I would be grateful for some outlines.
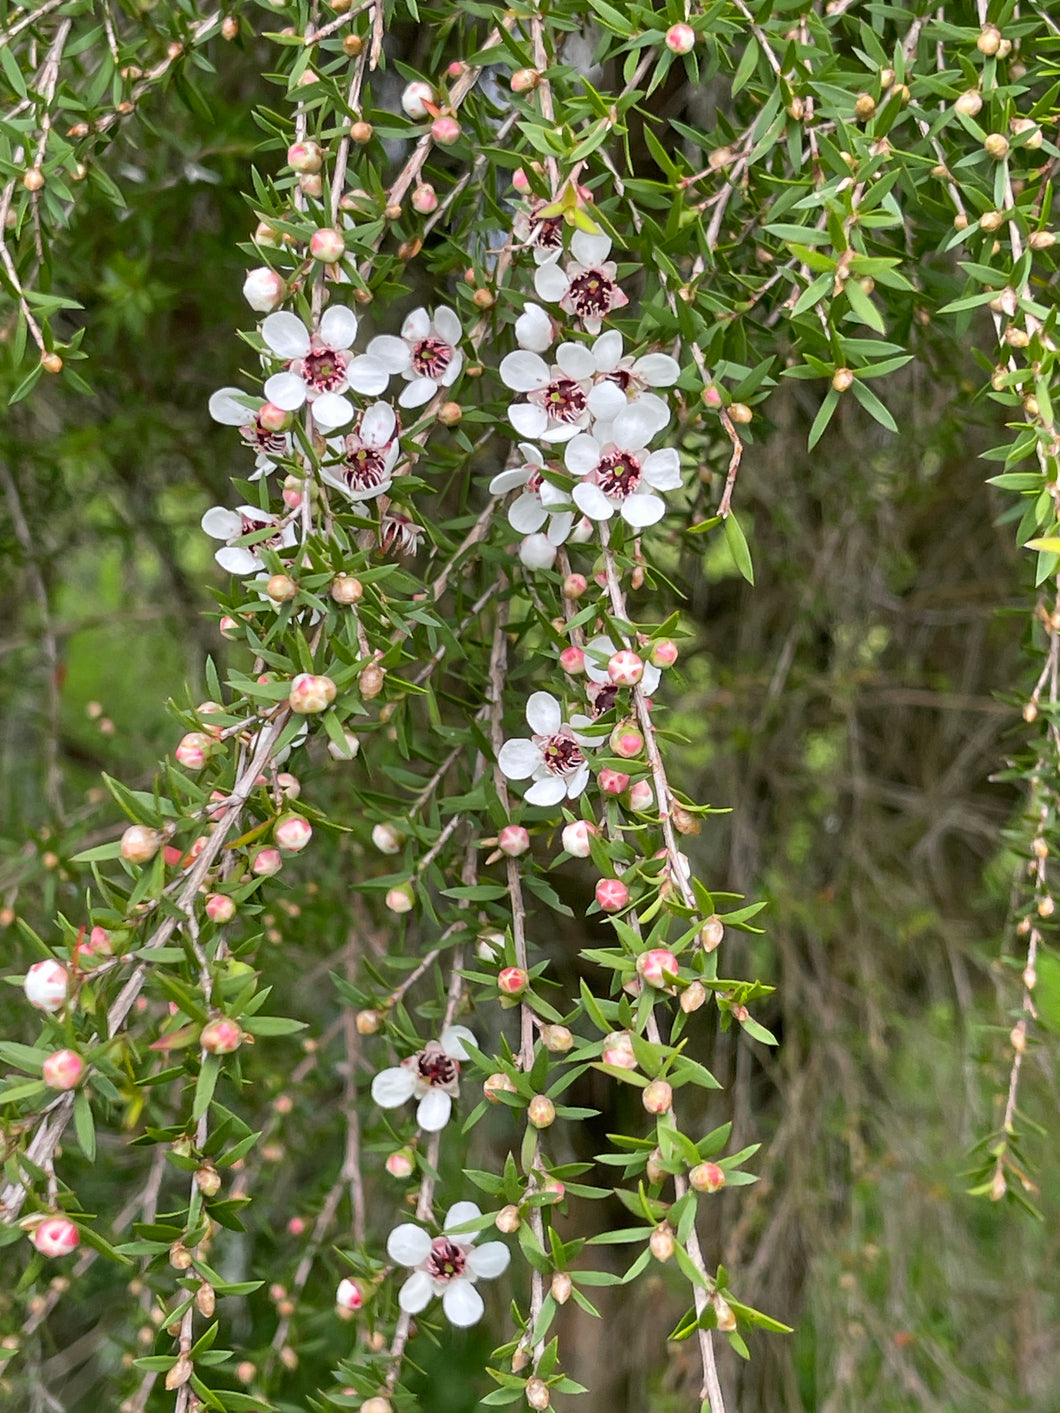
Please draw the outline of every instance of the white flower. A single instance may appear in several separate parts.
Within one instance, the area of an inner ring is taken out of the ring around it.
[[[569,724],[563,723],[561,705],[550,693],[535,691],[528,700],[526,718],[534,734],[531,739],[517,738],[505,741],[498,755],[498,764],[507,779],[518,780],[532,777],[534,782],[526,793],[526,803],[548,806],[558,804],[565,796],[572,799],[580,795],[588,783],[589,769],[581,747],[589,742],[578,736]]]
[[[480,1218],[482,1214],[475,1202],[459,1202],[450,1209],[445,1219],[442,1235],[434,1239],[422,1228],[412,1223],[403,1224],[392,1231],[387,1243],[387,1254],[398,1264],[412,1268],[412,1272],[399,1291],[399,1307],[408,1314],[419,1314],[436,1294],[441,1296],[444,1313],[452,1325],[466,1327],[476,1324],[484,1312],[484,1302],[474,1287],[477,1279],[494,1279],[506,1270],[510,1260],[508,1248],[500,1241],[490,1241],[477,1246],[475,1233],[455,1233],[453,1229]]]
[[[655,422],[644,404],[651,395],[646,395],[622,410],[607,428],[607,440],[601,441],[592,435],[581,433],[568,443],[565,452],[565,464],[570,473],[585,478],[573,491],[573,501],[584,514],[594,521],[609,520],[616,510],[628,524],[638,529],[656,523],[665,513],[665,501],[653,492],[677,489],[681,484],[679,455],[674,448],[665,448],[650,454],[645,448]]]
[[[519,210],[513,220],[512,231],[515,239],[530,247],[536,264],[553,263],[562,256],[564,221],[562,215],[543,217],[537,214],[549,204],[539,198],[533,198],[530,203],[529,210]]]
[[[233,575],[246,576],[263,571],[264,564],[258,552],[265,548],[281,551],[297,544],[297,534],[293,525],[255,507],[244,505],[232,510],[213,506],[202,516],[201,527],[207,535],[226,542],[224,547],[215,552],[215,559],[222,568]],[[274,532],[245,547],[234,542],[245,536],[271,527]]]
[[[248,272],[243,287],[243,296],[254,311],[268,313],[275,310],[285,297],[287,287],[281,277],[268,267],[260,267]]]
[[[348,423],[354,415],[353,405],[342,394],[349,388],[366,395],[377,395],[385,389],[388,379],[373,360],[353,356],[351,350],[358,326],[357,315],[343,306],[332,306],[325,311],[314,334],[292,313],[284,311],[271,314],[262,322],[261,333],[269,351],[287,363],[286,369],[268,378],[263,389],[267,399],[285,411],[295,411],[309,400],[315,422],[325,433]]]
[[[275,469],[276,461],[291,454],[291,440],[288,433],[271,431],[263,426],[260,420],[260,399],[251,399],[238,388],[225,386],[209,398],[208,408],[211,418],[223,425],[238,427],[244,442],[256,452],[255,471],[249,479],[256,480]]]
[[[552,545],[562,544],[570,531],[574,517],[568,494],[544,478],[542,472],[546,464],[539,449],[528,443],[521,443],[519,447],[525,465],[501,472],[490,481],[490,494],[499,495],[522,486],[525,490],[510,506],[508,512],[509,523],[521,535],[535,534],[548,521],[547,538]]]
[[[342,492],[355,502],[373,498],[388,491],[400,449],[397,431],[397,417],[389,403],[376,402],[355,417],[353,430],[343,437],[330,441],[329,446],[336,459],[323,463],[321,470],[322,479]]]
[[[554,335],[552,318],[538,305],[528,301],[524,306],[522,314],[517,318],[514,327],[515,336],[520,348],[542,354],[551,346]]]
[[[557,546],[550,541],[546,534],[538,532],[525,537],[520,544],[518,550],[519,559],[524,566],[532,570],[547,570],[553,567],[558,554]]]
[[[549,303],[558,303],[564,310],[580,319],[589,333],[598,334],[603,320],[612,310],[628,305],[628,298],[616,282],[617,265],[607,259],[611,246],[611,239],[603,234],[591,234],[580,230],[575,232],[571,244],[572,258],[562,270],[557,261],[540,265],[535,274],[535,288],[539,297]]]
[[[455,382],[463,367],[463,356],[458,347],[462,332],[458,317],[449,307],[441,306],[431,318],[426,308],[415,309],[403,323],[400,338],[383,334],[371,341],[365,355],[388,375],[400,373],[409,383],[398,398],[400,407],[415,408],[425,404],[442,388],[448,388]]]
[[[425,1131],[434,1132],[444,1128],[451,1115],[453,1097],[458,1093],[460,1062],[469,1058],[461,1042],[465,1039],[474,1042],[474,1035],[466,1026],[451,1026],[442,1032],[440,1042],[430,1041],[423,1050],[409,1057],[398,1066],[380,1071],[372,1081],[371,1092],[374,1102],[384,1109],[396,1108],[415,1096],[418,1100],[417,1125]]]
[[[600,636],[592,639],[585,646],[585,672],[590,682],[599,686],[614,687],[607,669],[608,661],[619,649],[610,637]],[[658,667],[645,660],[640,686],[645,695],[650,696],[657,690],[661,677],[661,672]]]

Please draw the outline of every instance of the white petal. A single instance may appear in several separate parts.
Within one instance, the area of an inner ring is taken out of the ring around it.
[[[411,1223],[404,1223],[391,1231],[387,1243],[387,1252],[391,1259],[403,1266],[416,1266],[430,1255],[432,1240],[428,1232],[421,1227]]]
[[[614,507],[597,485],[584,482],[575,487],[572,498],[580,510],[592,520],[609,520],[614,513]]]
[[[498,473],[491,481],[489,485],[489,492],[493,495],[499,495],[504,494],[525,484],[527,477],[526,468],[515,468]]]
[[[623,343],[622,335],[616,330],[610,330],[595,340],[592,349],[597,371],[601,373],[607,373],[613,371],[618,365],[622,357]]]
[[[564,797],[566,793],[566,787],[563,780],[559,776],[550,776],[537,782],[526,792],[525,799],[528,804],[543,806],[552,806],[558,804]]]
[[[611,422],[628,405],[626,396],[614,382],[604,381],[594,387],[588,396],[588,408],[593,417],[601,421]]]
[[[215,559],[222,569],[231,574],[243,577],[258,572],[261,568],[261,561],[250,551],[244,547],[225,547],[215,552]]]
[[[587,785],[590,777],[589,767],[584,765],[567,781],[566,792],[568,798],[575,799],[583,792]]]
[[[389,335],[381,335],[372,339],[367,346],[366,354],[381,364],[389,373],[396,374],[403,372],[411,364],[411,353],[406,342],[402,339]]]
[[[661,670],[649,662],[644,665],[644,670],[640,685],[643,693],[648,696],[652,696],[658,688],[661,678]]]
[[[523,312],[515,322],[514,329],[516,339],[521,348],[539,353],[546,351],[550,347],[553,338],[552,321],[546,312],[539,306],[533,303],[526,303]]]
[[[417,378],[409,382],[399,397],[398,402],[402,407],[415,408],[426,404],[434,395],[437,391],[437,383],[431,378]]]
[[[312,403],[312,412],[315,423],[325,433],[346,425],[354,418],[354,408],[346,398],[334,393],[324,393]]]
[[[682,483],[679,455],[675,448],[663,448],[651,454],[643,464],[643,475],[648,484],[659,490],[673,490],[679,488]]]
[[[548,426],[548,417],[544,410],[531,403],[511,404],[508,409],[508,420],[519,436],[535,438],[540,437]]]
[[[466,1061],[469,1057],[468,1052],[464,1049],[463,1041],[467,1040],[476,1045],[476,1038],[474,1034],[468,1027],[460,1025],[452,1025],[444,1029],[440,1036],[440,1041],[443,1051],[451,1058],[461,1062]]]
[[[563,445],[579,434],[579,426],[575,424],[560,423],[541,433],[541,440],[551,446],[558,445]]]
[[[612,431],[613,438],[620,446],[631,449],[646,446],[652,437],[666,426],[670,419],[670,412],[663,400],[652,394],[644,394],[626,406],[615,418]]]
[[[518,449],[527,467],[540,470],[545,464],[545,459],[539,448],[529,442],[522,442],[518,444]]]
[[[680,375],[680,365],[671,356],[661,353],[650,353],[636,360],[632,370],[635,375],[652,387],[668,387],[676,383]],[[602,336],[603,338],[611,337],[609,333]]]
[[[574,518],[573,514],[568,512],[551,515],[547,536],[550,542],[557,546],[565,543],[570,533]]]
[[[382,1108],[387,1109],[395,1108],[406,1102],[414,1093],[416,1085],[415,1075],[411,1069],[406,1067],[390,1067],[376,1074],[371,1085],[371,1095],[374,1102]]]
[[[477,1278],[492,1279],[503,1273],[510,1263],[510,1251],[504,1243],[497,1241],[490,1241],[474,1248],[468,1255],[468,1266]]]
[[[431,1279],[425,1271],[415,1271],[404,1283],[399,1293],[399,1307],[406,1313],[417,1314],[425,1308],[432,1298],[434,1293]]]
[[[349,349],[355,341],[358,327],[358,319],[354,312],[344,306],[333,306],[326,310],[321,319],[319,329],[321,339],[332,349]]]
[[[597,637],[587,643],[584,650],[586,674],[591,682],[602,685],[610,681],[606,664],[616,650],[614,643],[607,637]]]
[[[401,338],[409,340],[417,340],[425,338],[430,333],[430,317],[426,308],[421,307],[411,312],[404,321],[401,330]]]
[[[484,1311],[484,1301],[467,1278],[456,1278],[450,1282],[442,1297],[443,1310],[450,1323],[457,1327],[471,1327],[480,1320]]]
[[[376,396],[385,391],[391,375],[381,362],[369,354],[364,354],[352,359],[347,368],[347,381],[352,390],[367,396]]]
[[[449,387],[455,382],[463,368],[463,354],[457,349],[453,355],[449,364],[439,380],[442,386]]]
[[[208,405],[209,414],[213,420],[223,425],[234,426],[243,426],[252,425],[255,420],[255,413],[241,400],[247,397],[239,388],[225,387],[217,391],[210,397]]]
[[[450,1117],[452,1109],[452,1098],[440,1089],[432,1088],[419,1103],[417,1110],[417,1125],[426,1132],[437,1132],[445,1127]]]
[[[531,741],[520,737],[504,742],[497,758],[502,772],[508,779],[519,780],[529,777],[540,765],[542,759],[540,749]]]
[[[569,494],[564,490],[548,481],[542,481],[538,494],[542,503],[546,508],[553,509],[559,506],[568,507],[570,502]]]
[[[501,379],[507,387],[515,391],[524,393],[541,389],[547,386],[551,380],[548,366],[540,356],[534,353],[520,350],[507,355],[501,362],[499,369]]]
[[[637,493],[629,496],[622,504],[620,512],[623,519],[630,525],[636,528],[642,528],[656,523],[664,516],[666,507],[664,501],[655,496]]]
[[[600,459],[600,447],[595,438],[585,433],[578,435],[568,443],[564,455],[564,462],[568,470],[574,475],[584,475],[595,469]]]
[[[528,700],[526,711],[526,718],[531,728],[536,734],[548,736],[554,735],[559,729],[562,723],[562,713],[560,705],[556,698],[547,692],[540,691],[532,694]]]
[[[221,507],[212,507],[201,517],[200,526],[205,533],[215,539],[226,540],[238,537],[243,533],[241,516],[235,512]]]
[[[571,242],[571,251],[574,258],[588,267],[597,268],[608,259],[612,243],[610,237],[604,234],[591,234],[580,230],[575,232]]]
[[[442,1230],[447,1234],[452,1233],[455,1228],[482,1216],[481,1210],[476,1203],[469,1201],[461,1201],[454,1204],[447,1213],[444,1220]],[[460,1233],[458,1239],[462,1242],[470,1244],[475,1238],[475,1233]]]
[[[442,306],[435,310],[433,321],[434,328],[449,345],[454,347],[458,344],[462,336],[462,328],[458,317],[452,309],[446,306]]]
[[[556,363],[567,376],[575,380],[590,379],[596,371],[596,361],[589,349],[580,344],[570,342],[560,345],[556,352]]]
[[[569,282],[565,272],[555,263],[540,265],[535,272],[534,281],[535,290],[539,297],[549,303],[558,303],[567,293]]]
[[[365,446],[380,448],[391,440],[396,426],[396,416],[391,405],[383,402],[378,402],[368,408],[362,418],[359,431],[360,439]]]
[[[542,504],[539,496],[531,492],[527,492],[516,499],[508,509],[508,520],[513,529],[523,535],[537,532],[545,523],[548,513]]]
[[[309,332],[298,317],[288,311],[280,311],[267,316],[261,327],[261,334],[266,344],[279,358],[292,359],[304,357],[310,350],[311,344]]]
[[[263,390],[266,399],[286,411],[294,411],[302,406],[306,398],[306,386],[302,379],[287,370],[273,375],[266,381]]]

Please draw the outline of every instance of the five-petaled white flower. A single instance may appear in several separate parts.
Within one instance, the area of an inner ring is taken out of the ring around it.
[[[574,518],[569,495],[546,479],[542,474],[546,464],[539,449],[528,443],[520,443],[519,449],[524,459],[524,465],[501,472],[490,481],[490,494],[500,495],[520,487],[524,487],[523,494],[517,497],[508,509],[508,519],[514,530],[524,535],[536,533],[548,521],[547,539],[554,545],[562,544],[570,532]]]
[[[291,440],[288,433],[271,431],[263,426],[253,404],[255,401],[236,387],[224,387],[215,392],[209,399],[208,408],[211,418],[221,424],[238,428],[245,443],[256,452],[255,471],[248,479],[256,480],[274,470],[277,460],[290,454]],[[256,406],[261,408],[260,396],[256,401]]]
[[[252,506],[242,505],[233,510],[217,507],[208,508],[201,520],[201,527],[207,535],[226,542],[224,546],[215,552],[215,559],[222,568],[233,575],[246,576],[261,572],[265,566],[258,551],[267,548],[281,553],[297,544],[297,532],[292,524]],[[233,542],[253,533],[267,530],[272,532],[245,546]]]
[[[434,1132],[443,1129],[451,1116],[453,1099],[458,1092],[460,1061],[469,1058],[462,1044],[464,1039],[474,1042],[474,1035],[466,1026],[449,1026],[441,1033],[440,1042],[430,1041],[423,1050],[407,1058],[398,1066],[380,1071],[372,1081],[371,1092],[374,1102],[384,1109],[397,1108],[413,1097],[418,1098],[417,1125],[425,1131]]]
[[[356,416],[352,432],[329,441],[330,458],[321,466],[321,477],[355,502],[370,499],[388,491],[400,450],[396,416],[390,404],[378,401]]]
[[[549,303],[557,303],[567,312],[580,319],[589,333],[598,335],[604,318],[612,311],[628,304],[628,298],[616,282],[617,265],[607,259],[611,246],[611,239],[603,234],[592,234],[579,230],[574,233],[571,243],[572,258],[563,270],[557,261],[540,265],[535,274],[535,288],[539,297]]]
[[[658,427],[658,419],[647,404],[661,401],[648,393],[620,411],[613,421],[602,429],[605,440],[582,432],[567,444],[564,457],[567,470],[583,479],[574,489],[572,498],[580,510],[593,521],[609,520],[617,510],[626,522],[636,528],[653,525],[665,514],[665,501],[653,492],[678,489],[681,484],[680,462],[676,448],[665,448],[649,454],[645,446]]]
[[[314,333],[295,315],[285,310],[271,314],[262,322],[261,335],[270,352],[287,363],[285,370],[275,373],[266,380],[264,390],[267,399],[283,410],[295,411],[309,400],[315,423],[325,432],[346,425],[354,415],[353,405],[342,394],[349,389],[367,395],[377,395],[386,388],[390,376],[365,356],[354,357],[351,352],[358,326],[356,314],[342,306],[332,306],[325,311]]]
[[[387,375],[400,374],[408,381],[398,400],[400,407],[414,408],[424,405],[442,388],[448,388],[455,382],[463,367],[463,356],[458,346],[462,333],[459,319],[452,309],[442,305],[431,317],[426,308],[415,309],[404,321],[400,337],[381,335],[369,342],[365,357]]]
[[[563,719],[560,703],[548,692],[535,692],[528,699],[526,718],[534,734],[531,739],[517,738],[505,741],[498,755],[498,764],[507,779],[519,780],[532,777],[534,782],[524,796],[528,804],[548,806],[558,804],[565,796],[572,799],[580,795],[588,783],[589,773],[582,746],[592,743],[591,738],[581,737]]]
[[[476,1233],[458,1233],[453,1229],[482,1217],[481,1211],[474,1202],[457,1202],[447,1213],[441,1235],[433,1239],[424,1229],[412,1223],[403,1224],[392,1230],[387,1243],[387,1254],[398,1264],[412,1268],[412,1273],[401,1287],[398,1298],[400,1309],[409,1314],[419,1314],[435,1295],[441,1295],[444,1313],[452,1325],[466,1327],[476,1324],[484,1313],[484,1303],[474,1286],[477,1279],[494,1279],[506,1270],[510,1260],[510,1252],[503,1242],[493,1241],[476,1245]]]
[[[532,249],[534,261],[538,265],[554,262],[562,255],[564,222],[563,215],[543,217],[538,213],[550,204],[540,198],[532,198],[527,209],[518,210],[513,221],[512,230],[514,239]]]

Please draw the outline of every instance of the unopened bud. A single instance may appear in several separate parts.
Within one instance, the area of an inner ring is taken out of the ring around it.
[[[376,1033],[380,1028],[383,1018],[379,1010],[372,1009],[362,1009],[356,1014],[355,1022],[358,1033],[362,1035],[368,1035]]]
[[[614,754],[624,759],[633,759],[640,755],[644,748],[644,737],[634,723],[630,722],[619,723],[613,728],[609,740],[610,747]]]
[[[561,651],[558,662],[564,671],[573,676],[580,675],[585,672],[585,658],[584,651],[576,645],[570,645]]]
[[[509,1076],[503,1073],[495,1073],[487,1078],[483,1085],[484,1097],[491,1102],[500,1102],[497,1097],[501,1092],[513,1093],[517,1092],[515,1083]]]
[[[363,586],[360,580],[341,572],[336,577],[331,587],[330,592],[332,598],[336,603],[346,606],[356,603],[363,597]]]
[[[369,142],[373,136],[374,130],[372,124],[364,121],[358,121],[351,125],[350,130],[350,136],[352,141],[358,144],[363,145]]]
[[[1002,34],[995,24],[987,24],[982,29],[977,39],[976,44],[977,49],[986,56],[993,56],[997,54],[1001,44]]]
[[[236,1021],[227,1017],[219,1017],[207,1023],[200,1036],[200,1044],[207,1053],[218,1055],[231,1053],[238,1049],[244,1038],[244,1034]]]
[[[726,1185],[726,1174],[720,1166],[711,1162],[703,1162],[693,1167],[689,1174],[689,1184],[696,1191],[710,1194],[718,1192]]]
[[[668,1112],[672,1106],[673,1098],[672,1086],[666,1081],[661,1079],[655,1079],[642,1092],[642,1104],[647,1112],[657,1116]]]
[[[458,425],[462,419],[463,413],[461,405],[454,401],[448,401],[439,408],[437,415],[439,421],[445,426],[450,427]]]
[[[416,187],[410,200],[414,210],[423,215],[432,214],[437,208],[439,203],[434,187],[426,182]]]
[[[629,888],[619,879],[603,878],[597,881],[595,889],[595,901],[602,911],[610,913],[621,911],[629,902]]]
[[[966,91],[959,95],[954,104],[955,109],[964,116],[974,117],[981,111],[983,104],[982,94],[976,88]]]
[[[203,1282],[199,1286],[195,1294],[195,1303],[200,1314],[207,1319],[212,1318],[216,1308],[216,1297],[214,1289],[210,1284]]]
[[[72,1049],[61,1049],[48,1055],[42,1063],[42,1076],[45,1084],[50,1088],[62,1091],[72,1090],[78,1085],[84,1072],[84,1060]]]
[[[517,997],[523,994],[527,988],[529,981],[529,976],[525,969],[517,967],[506,967],[501,970],[498,976],[498,988],[504,997]]]
[[[652,949],[638,956],[636,964],[637,973],[647,984],[657,988],[665,988],[673,984],[673,977],[679,972],[679,963],[674,953],[667,949]]]
[[[271,600],[278,603],[289,602],[297,596],[298,587],[294,580],[287,574],[277,574],[270,577],[266,585],[266,593]]]
[[[679,1003],[683,1012],[687,1014],[695,1012],[705,1004],[708,994],[702,982],[695,980],[680,993]]]
[[[611,682],[620,687],[634,686],[641,681],[644,671],[644,662],[638,654],[630,650],[620,650],[612,655],[607,664],[607,672]]]
[[[854,373],[848,368],[842,367],[835,370],[832,379],[832,386],[835,391],[842,393],[849,389],[854,384]]]
[[[863,91],[855,100],[855,115],[858,120],[865,121],[873,117],[876,111],[876,103],[872,95]]]
[[[565,1053],[573,1047],[573,1036],[568,1027],[557,1024],[548,1024],[541,1029],[541,1039],[546,1049],[551,1053]]]
[[[412,1150],[406,1147],[395,1151],[388,1155],[385,1164],[387,1172],[393,1177],[400,1179],[406,1179],[412,1175],[415,1165]]]
[[[335,699],[337,692],[336,684],[327,676],[303,673],[296,676],[291,683],[288,700],[289,707],[294,713],[302,715],[314,714],[324,711]]]
[[[385,683],[385,670],[376,663],[371,662],[361,672],[358,679],[358,686],[362,697],[367,700],[375,699],[383,690]]]
[[[413,81],[408,84],[402,93],[401,105],[406,115],[414,121],[419,121],[428,116],[428,105],[434,106],[436,100],[434,91],[430,84],[422,81]]]
[[[334,264],[341,260],[345,252],[345,241],[343,235],[338,231],[332,228],[322,228],[315,231],[310,241],[309,249],[312,257],[324,264]]]
[[[566,825],[562,831],[561,840],[563,849],[573,857],[584,858],[589,857],[591,850],[589,841],[591,836],[598,833],[597,827],[589,821],[577,820]]]
[[[360,1309],[364,1302],[362,1291],[354,1280],[348,1278],[341,1281],[336,1292],[335,1302],[341,1309],[352,1312]]]
[[[42,355],[40,361],[41,365],[45,371],[51,374],[57,374],[61,372],[63,367],[63,361],[60,355],[52,350]]]
[[[1008,154],[1010,145],[1008,139],[1001,133],[989,133],[984,140],[983,146],[988,155],[997,160],[1001,160]]]
[[[180,1240],[172,1244],[169,1250],[169,1263],[174,1269],[183,1271],[191,1267],[193,1259],[191,1254]]]
[[[706,920],[699,934],[700,943],[706,952],[713,952],[720,945],[724,938],[724,925],[718,915],[713,915]]]
[[[222,1183],[221,1175],[212,1164],[205,1164],[195,1171],[195,1182],[198,1189],[206,1198],[214,1197],[220,1190]]]
[[[1048,918],[1052,916],[1055,910],[1055,904],[1054,900],[1051,896],[1047,895],[1039,899],[1037,905],[1037,911],[1040,917],[1044,918]]]
[[[45,183],[45,178],[41,170],[36,167],[32,167],[25,172],[22,179],[22,183],[25,189],[31,193],[35,193],[41,190]]]
[[[401,852],[404,842],[404,835],[391,824],[387,823],[381,823],[374,826],[371,834],[372,842],[379,851],[386,855],[395,855]]]
[[[733,1332],[737,1327],[737,1320],[735,1315],[728,1303],[720,1294],[716,1293],[710,1298],[716,1317],[718,1330],[722,1332]]]
[[[461,128],[459,122],[451,116],[440,116],[434,120],[431,126],[431,135],[436,143],[445,146],[453,145],[458,141],[461,135]]]
[[[651,784],[646,780],[641,780],[636,782],[631,786],[628,798],[629,808],[635,812],[644,812],[653,808],[655,801],[654,793]]]
[[[550,1405],[550,1391],[547,1384],[541,1379],[536,1377],[528,1380],[525,1387],[525,1397],[530,1408],[536,1410],[547,1410]]]
[[[530,68],[525,68],[514,72],[510,80],[510,86],[512,91],[519,94],[531,91],[536,88],[540,80],[540,74],[537,70]]]
[[[999,230],[1005,219],[1004,215],[1001,211],[994,210],[984,213],[979,219],[979,225],[982,230],[989,232],[993,232]]]
[[[555,1105],[549,1096],[539,1094],[534,1096],[530,1101],[527,1111],[527,1117],[530,1124],[535,1128],[542,1129],[551,1126],[556,1116]]]
[[[676,1244],[673,1229],[669,1224],[664,1222],[653,1230],[649,1239],[650,1250],[654,1258],[663,1263],[669,1261],[673,1256]]]
[[[295,171],[299,173],[316,173],[321,170],[323,159],[322,149],[313,141],[295,142],[289,149],[287,153],[287,164]]]
[[[1056,242],[1056,236],[1052,231],[1042,230],[1031,233],[1028,238],[1028,245],[1035,250],[1043,250],[1051,248]]]
[[[619,772],[609,768],[605,768],[600,771],[598,782],[601,790],[607,794],[618,795],[622,794],[628,789],[630,782],[630,776],[623,772]]]
[[[750,423],[753,417],[752,409],[743,403],[736,402],[731,404],[728,410],[729,416],[732,422],[741,425],[745,425]]]
[[[664,41],[667,48],[676,55],[687,55],[693,49],[696,39],[696,33],[689,24],[679,23],[671,26],[666,33]]]
[[[518,1230],[521,1225],[521,1217],[518,1207],[512,1203],[499,1210],[494,1219],[494,1224],[499,1231],[505,1234],[512,1234]]]
[[[656,1184],[664,1182],[668,1174],[666,1170],[662,1165],[662,1154],[661,1149],[657,1147],[651,1151],[646,1161],[646,1173],[649,1183]]]
[[[410,912],[414,906],[415,898],[411,885],[405,884],[388,890],[385,900],[386,907],[396,914],[404,914]]]
[[[563,1305],[569,1300],[572,1290],[572,1279],[568,1273],[556,1271],[553,1275],[550,1287],[551,1295],[558,1305]]]
[[[134,825],[127,828],[122,835],[120,847],[122,858],[131,863],[142,864],[150,861],[158,851],[162,843],[162,836],[159,831],[140,825]]]

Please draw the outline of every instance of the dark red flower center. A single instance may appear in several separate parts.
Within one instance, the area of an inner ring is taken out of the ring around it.
[[[287,450],[287,438],[285,433],[271,431],[262,426],[260,420],[240,428],[240,433],[246,443],[254,449],[273,457],[283,456]]]
[[[548,249],[561,249],[563,245],[563,217],[556,217],[540,218],[532,215],[532,243],[541,248]]]
[[[265,548],[272,549],[280,547],[282,539],[282,533],[276,525],[276,521],[270,517],[252,518],[245,513],[241,512],[241,537],[245,535],[271,527],[276,529],[276,534],[257,540],[252,548],[257,549]]]
[[[342,463],[340,474],[351,491],[363,492],[376,489],[389,481],[385,458],[381,452],[372,448],[361,446],[349,452]]]
[[[461,1276],[467,1267],[467,1253],[445,1236],[434,1239],[426,1265],[427,1273],[434,1279],[445,1281]]]
[[[623,500],[637,489],[641,476],[641,466],[638,460],[628,453],[615,450],[602,457],[596,469],[596,477],[599,487],[609,498]]]
[[[604,273],[598,270],[588,270],[571,280],[569,288],[569,296],[574,312],[582,318],[598,317],[608,312],[612,308],[614,284]]]
[[[436,336],[429,336],[415,343],[412,354],[412,366],[418,376],[436,379],[440,378],[452,361],[454,351],[452,347]]]
[[[544,765],[551,773],[564,776],[574,773],[584,764],[583,751],[566,728],[554,736],[538,740],[542,755]]]
[[[379,533],[380,544],[383,552],[388,553],[393,550],[402,555],[413,553],[417,550],[420,538],[424,529],[406,516],[398,512],[388,510],[381,523]]]
[[[345,379],[347,364],[345,354],[326,346],[313,347],[301,362],[301,377],[316,393],[331,392],[341,387]]]
[[[439,1049],[422,1051],[417,1058],[417,1067],[420,1078],[427,1084],[434,1087],[446,1087],[456,1082],[459,1074],[459,1066],[457,1062],[442,1051]]]
[[[531,393],[528,400],[542,408],[555,420],[567,423],[575,423],[581,419],[587,408],[587,396],[581,384],[571,379],[562,377],[554,379],[546,388]]]

